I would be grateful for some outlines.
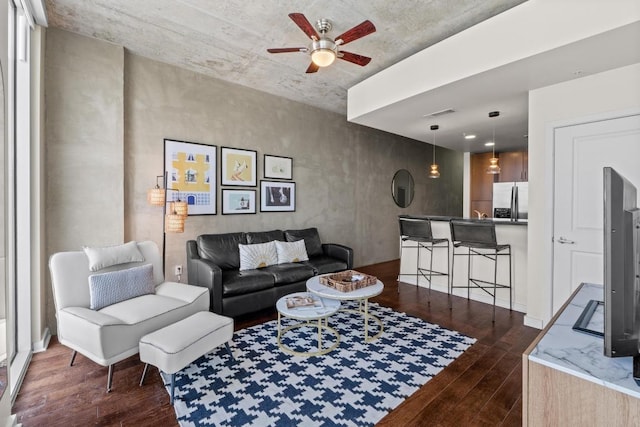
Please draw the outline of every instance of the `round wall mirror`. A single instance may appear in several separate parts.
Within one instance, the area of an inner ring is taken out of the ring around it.
[[[392,181],[392,196],[397,206],[404,208],[410,205],[414,196],[414,181],[410,172],[404,169],[396,171]]]

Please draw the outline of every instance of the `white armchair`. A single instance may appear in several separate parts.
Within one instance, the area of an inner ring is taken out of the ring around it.
[[[57,320],[57,334],[59,342],[73,350],[70,366],[74,363],[77,352],[103,366],[108,366],[107,393],[111,390],[114,363],[138,353],[140,337],[187,317],[197,312],[209,310],[209,297],[207,288],[172,282],[165,282],[162,271],[162,262],[156,243],[147,241],[129,245],[136,246],[143,260],[108,266],[96,271],[90,271],[90,257],[83,251],[62,252],[52,255],[49,262]],[[96,276],[114,276],[114,274],[100,275],[106,273],[121,271],[120,276],[127,275],[131,268],[152,264],[152,274],[147,267],[139,270],[146,270],[151,287],[149,293],[98,308],[95,304],[95,295],[94,281]],[[123,261],[112,257],[106,264]],[[95,270],[102,266],[91,260]],[[99,309],[91,309],[92,305]]]

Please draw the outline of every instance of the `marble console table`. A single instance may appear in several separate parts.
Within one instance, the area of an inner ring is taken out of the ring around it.
[[[602,285],[582,284],[556,316],[523,355],[523,425],[548,425],[621,426],[636,425],[640,419],[640,388],[632,378],[632,357],[610,358],[603,355],[603,338],[576,331],[572,327],[590,300],[603,300],[603,289]],[[599,309],[593,315],[590,328],[603,330],[603,311]]]

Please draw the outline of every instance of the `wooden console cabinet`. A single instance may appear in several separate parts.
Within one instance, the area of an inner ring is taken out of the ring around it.
[[[608,359],[603,353],[603,339],[572,330],[572,326],[589,299],[602,299],[602,286],[583,284],[572,296],[550,323],[540,334],[523,355],[523,426],[640,426],[640,388],[631,377],[631,357]]]

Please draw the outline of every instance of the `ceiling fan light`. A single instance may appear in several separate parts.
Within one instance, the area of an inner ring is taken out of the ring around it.
[[[329,48],[321,48],[314,50],[311,54],[311,59],[317,66],[322,67],[326,67],[330,65],[334,62],[336,58],[336,54],[334,50]]]

